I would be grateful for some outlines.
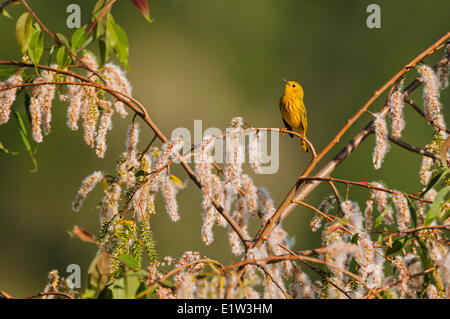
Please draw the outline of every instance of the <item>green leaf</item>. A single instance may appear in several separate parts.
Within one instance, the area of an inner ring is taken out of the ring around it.
[[[450,209],[447,209],[444,213],[442,217],[442,222],[444,222],[450,215]],[[450,201],[446,201],[446,203],[444,205],[445,208],[445,205]]]
[[[33,30],[33,32],[29,45],[28,50],[28,54],[35,65],[38,65],[43,53],[44,49],[43,35],[41,31],[39,30]]]
[[[106,38],[107,46],[113,50],[119,60],[125,67],[129,69],[128,61],[129,49],[128,39],[126,34],[124,30],[117,24],[108,18],[106,24]],[[111,15],[108,15],[109,18]]]
[[[351,239],[351,241],[353,244],[357,244],[358,243],[359,235],[358,233],[357,233],[353,235]]]
[[[391,204],[387,205],[381,214],[375,219],[374,226],[375,229],[382,224],[382,222],[384,218],[384,217],[388,211]]]
[[[61,46],[58,50],[56,59],[58,66],[59,69],[64,69],[70,64],[71,60],[68,50],[65,46]]]
[[[412,203],[412,199],[406,196],[408,203],[408,205],[411,217],[412,225],[414,228],[417,227],[417,213],[416,208],[413,202]]]
[[[98,43],[99,44],[100,56],[100,66],[102,66],[108,61],[109,57],[109,53],[110,49],[107,41],[100,39]]]
[[[20,115],[16,110],[15,114],[17,122],[19,126],[19,129],[21,137],[26,149],[30,155],[31,158],[34,166],[31,172],[37,172],[38,166],[36,159],[29,140],[29,136],[26,129],[25,125]]]
[[[18,152],[10,151],[4,147],[4,146],[0,141],[0,151],[4,153],[4,154],[11,155],[19,155],[19,153]]]
[[[92,21],[93,23],[97,21],[102,13],[103,13],[104,7],[108,4],[108,0],[98,0],[95,5],[93,9],[92,16]],[[96,25],[95,30],[95,37],[96,39],[103,35],[104,34],[106,29],[105,27],[106,23],[106,19],[104,17],[103,19],[99,21]]]
[[[419,255],[422,261],[422,266],[423,264],[424,269],[428,269],[434,266],[434,262],[433,261],[429,255],[428,249],[427,249],[425,241],[420,237],[419,236],[415,236],[415,238],[419,244],[421,249],[417,249]],[[432,277],[432,273],[428,273],[424,275],[424,280],[426,287],[431,281]]]
[[[386,255],[390,255],[402,249],[403,245],[403,242],[402,244],[401,240],[397,240],[393,242],[392,246],[387,249],[386,254]]]
[[[441,202],[450,190],[450,186],[445,186],[447,187],[442,188],[437,194],[429,210],[426,215],[425,221],[424,222],[425,226],[429,226],[432,222],[440,216],[441,210],[440,212]]]
[[[0,14],[7,18],[12,19],[12,18],[8,12],[4,9],[0,9]]]
[[[450,174],[450,168],[445,168],[447,169],[442,169],[439,173],[432,178],[429,183],[425,189],[419,196],[421,198],[433,187],[439,183],[449,172]]]
[[[113,26],[118,38],[118,44],[114,49],[115,52],[119,60],[123,65],[129,69],[128,61],[129,51],[129,46],[128,39],[126,33],[123,28],[119,26],[120,25],[114,23]]]
[[[176,176],[172,174],[170,174],[169,177],[172,182],[177,186],[180,188],[183,188],[184,186],[182,181]]]
[[[64,35],[60,33],[57,33],[55,34],[57,38],[62,44],[68,48],[70,48],[70,44],[68,40]]]
[[[80,48],[83,48],[86,44],[90,36],[86,31],[86,25],[81,28],[77,29],[73,34],[71,40],[72,50],[75,54]]]
[[[119,257],[120,260],[125,263],[125,264],[131,268],[136,269],[140,268],[140,265],[138,261],[132,255],[128,254],[124,254]]]
[[[24,56],[26,54],[28,49],[29,43],[31,39],[32,33],[32,15],[28,12],[26,12],[21,15],[17,21],[16,26],[16,38],[21,50]]]
[[[140,291],[140,286],[141,282],[140,279],[142,275],[136,272],[130,271],[126,271],[122,276],[115,280],[113,284],[108,288],[111,290],[114,299],[132,299],[136,298],[137,291]]]
[[[98,294],[100,294],[107,284],[109,279],[109,257],[106,251],[102,250],[92,261],[89,267],[88,272],[88,286],[86,290],[81,297],[85,298],[96,298]]]

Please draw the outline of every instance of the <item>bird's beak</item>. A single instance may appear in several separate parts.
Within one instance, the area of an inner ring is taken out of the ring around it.
[[[288,80],[284,79],[281,80],[286,84],[288,84]]]

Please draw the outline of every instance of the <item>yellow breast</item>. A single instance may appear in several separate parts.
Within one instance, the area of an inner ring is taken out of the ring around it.
[[[301,103],[300,99],[290,98],[285,95],[280,99],[279,107],[281,114],[283,118],[293,129],[298,130],[301,125],[301,118],[300,113]]]

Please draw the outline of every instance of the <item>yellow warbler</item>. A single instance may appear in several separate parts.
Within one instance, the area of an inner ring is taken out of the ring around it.
[[[294,130],[302,136],[306,138],[307,124],[307,118],[306,109],[303,100],[304,94],[303,89],[300,84],[294,81],[289,81],[282,79],[285,84],[285,90],[283,95],[280,99],[279,103],[279,107],[285,127],[289,130]],[[301,142],[302,151],[307,152],[308,150],[307,144],[303,139]],[[289,135],[292,137],[294,136],[291,134]]]

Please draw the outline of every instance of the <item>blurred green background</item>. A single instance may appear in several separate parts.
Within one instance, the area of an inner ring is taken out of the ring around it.
[[[285,77],[300,82],[304,88],[309,124],[309,137],[319,151],[374,92],[414,57],[448,31],[450,1],[375,1],[381,8],[381,29],[367,29],[366,22],[368,1],[233,0],[223,1],[201,0],[157,0],[149,2],[153,24],[147,23],[130,1],[122,0],[113,5],[112,13],[116,21],[127,31],[130,44],[130,67],[129,79],[133,86],[133,96],[144,104],[152,118],[169,137],[173,128],[184,127],[193,130],[194,120],[202,119],[204,129],[211,127],[226,128],[232,117],[241,116],[255,127],[282,127],[277,105],[282,89],[281,79]],[[108,148],[105,159],[101,160],[84,144],[81,131],[74,132],[66,127],[66,104],[56,103],[53,109],[52,133],[44,139],[37,154],[39,171],[31,174],[32,163],[23,146],[14,120],[0,127],[0,140],[8,149],[20,152],[18,156],[0,155],[0,289],[21,297],[41,291],[47,280],[47,272],[57,268],[65,276],[68,264],[79,264],[84,276],[97,248],[69,236],[67,231],[77,224],[96,234],[100,223],[95,205],[101,200],[101,190],[97,189],[89,196],[80,212],[74,213],[70,206],[82,180],[95,169],[113,173],[116,159],[125,146],[126,132],[131,116],[124,120],[114,117],[114,130],[108,134]],[[177,195],[182,219],[177,224],[170,221],[159,197],[159,213],[151,219],[159,255],[179,257],[185,250],[195,250],[226,263],[238,260],[229,253],[226,231],[215,228],[215,242],[207,248],[201,240],[201,196],[199,190],[191,183]],[[417,174],[421,158],[392,144],[381,170],[374,170],[370,161],[375,137],[371,136],[332,176],[360,181],[382,180],[393,188],[416,193],[420,188]],[[301,153],[297,140],[284,136],[280,143],[280,169],[275,175],[253,175],[257,186],[267,186],[277,207],[310,159],[310,154]],[[77,2],[82,8],[82,24],[88,24],[94,1],[30,1],[30,5],[50,30],[70,36],[74,32],[66,27],[66,5]],[[284,222],[285,229],[296,238],[295,249],[317,248],[320,244],[320,234],[310,232],[309,225],[312,211],[299,207]],[[407,124],[404,135],[405,140],[422,147],[431,140],[432,131],[416,113],[406,106]],[[20,51],[15,39],[15,21],[2,17],[0,21],[1,41],[0,60],[20,59]],[[329,155],[333,155],[371,118],[366,114],[353,127]],[[316,205],[331,191],[323,184],[311,194],[307,202]],[[349,196],[363,207],[368,195],[367,191],[351,188]],[[139,147],[143,149],[153,135],[149,129],[143,128]],[[441,101],[448,116],[449,90],[442,92]],[[16,5],[8,12],[16,19],[25,8]],[[385,94],[369,109],[376,112],[385,101]],[[441,52],[425,60],[432,65],[442,56]],[[417,90],[411,97],[421,105],[421,90]],[[176,175],[186,180],[183,170],[175,169]],[[21,107],[24,97],[19,97],[17,107]],[[340,186],[340,193],[345,196],[346,188]],[[417,75],[413,70],[407,80]]]

